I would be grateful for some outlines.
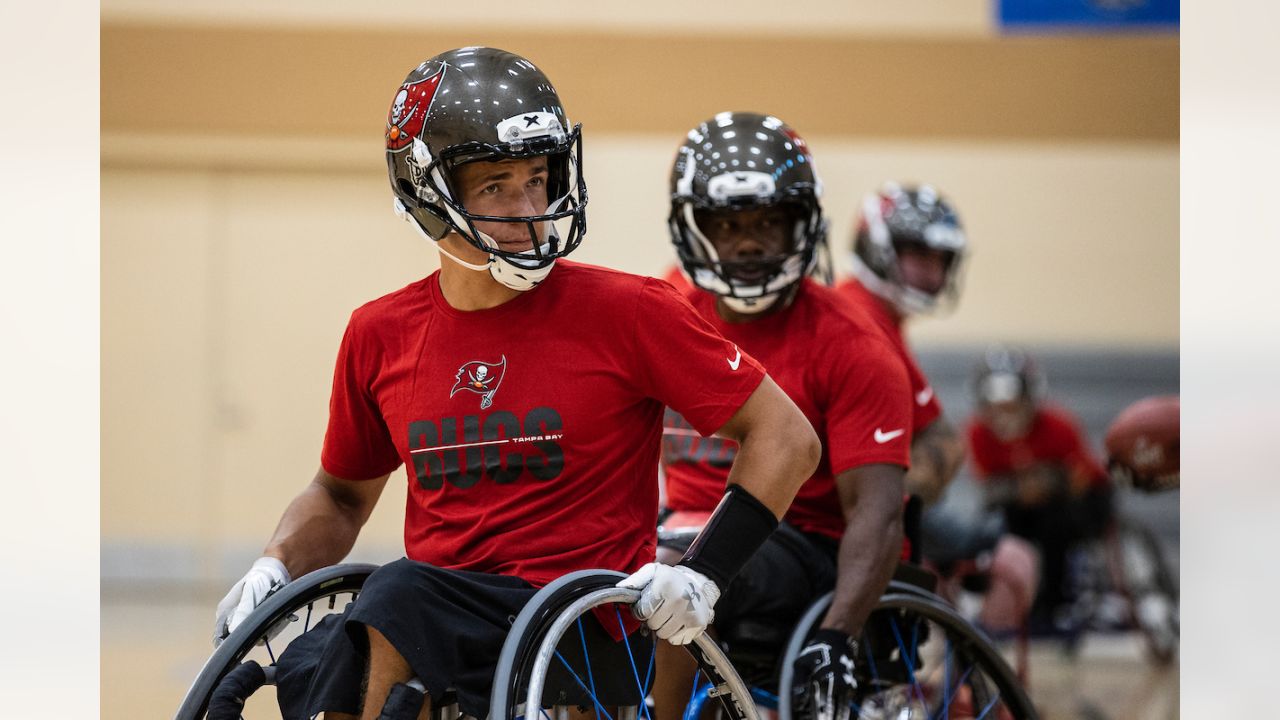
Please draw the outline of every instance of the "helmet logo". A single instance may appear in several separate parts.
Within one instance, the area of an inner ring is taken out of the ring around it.
[[[388,116],[385,135],[386,147],[389,151],[398,151],[408,146],[421,132],[433,99],[443,75],[444,69],[442,68],[433,75],[422,80],[402,85],[394,98]]]

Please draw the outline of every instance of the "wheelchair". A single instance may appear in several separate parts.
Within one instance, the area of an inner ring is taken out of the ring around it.
[[[919,566],[921,504],[917,498],[909,498],[904,509],[904,554],[893,579],[873,610],[858,641],[863,655],[853,669],[858,686],[850,711],[850,720],[922,720],[926,718],[988,718],[1006,720],[1033,720],[1039,716],[1014,671],[986,635],[963,618],[951,605],[934,593],[938,576]],[[828,593],[812,603],[793,628],[784,628],[767,618],[745,619],[717,628],[717,640],[732,663],[750,685],[750,694],[761,708],[776,711],[778,720],[811,720],[813,713],[795,705],[793,669],[797,657],[829,608],[834,593]],[[714,695],[708,684],[696,683],[683,720],[705,718],[705,702]],[[674,539],[689,534],[689,529],[662,528],[659,536]]]
[[[853,669],[858,686],[849,717],[857,720],[946,718],[1006,718],[1010,720],[1033,719],[1039,717],[1012,668],[981,631],[963,619],[951,606],[930,591],[921,570],[904,564],[873,610],[858,641],[863,654]],[[813,602],[790,632],[761,622],[742,622],[719,630],[719,639],[733,665],[751,681],[751,695],[762,708],[776,711],[778,720],[812,718],[812,713],[796,706],[793,670],[796,659],[831,604],[832,592]],[[697,685],[684,715],[685,720],[703,718],[704,703],[710,695],[705,685]],[[785,643],[781,653],[769,650],[780,642]]]
[[[641,624],[637,630],[628,608],[639,598],[639,591],[614,587],[626,575],[605,570],[586,570],[565,575],[538,591],[515,619],[497,663],[491,694],[490,717],[494,720],[534,719],[567,720],[575,709],[594,712],[599,720],[634,720],[652,717],[645,702],[653,678],[655,637]],[[268,598],[218,647],[197,676],[175,716],[176,720],[280,717],[274,692],[262,690],[276,685],[276,659],[291,640],[314,628],[325,615],[339,612],[358,597],[361,587],[377,565],[343,564],[318,570],[294,581]],[[697,662],[701,679],[726,720],[760,720],[750,691],[719,646],[705,634],[685,648]],[[432,701],[431,720],[457,720],[461,717],[454,698],[448,693]],[[606,651],[592,653],[588,647],[598,647],[601,627],[617,627],[622,640],[605,642]],[[590,614],[597,622],[582,622]]]

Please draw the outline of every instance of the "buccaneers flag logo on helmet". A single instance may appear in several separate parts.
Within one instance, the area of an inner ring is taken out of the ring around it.
[[[400,150],[409,145],[421,132],[433,99],[444,73],[443,67],[437,73],[422,80],[402,85],[394,98],[389,112],[385,137],[387,150]]]
[[[506,359],[504,354],[498,363],[488,363],[480,361],[469,361],[461,366],[456,375],[456,381],[450,393],[450,398],[460,390],[467,390],[482,395],[480,409],[486,409],[491,406],[493,397],[500,385],[504,376]]]

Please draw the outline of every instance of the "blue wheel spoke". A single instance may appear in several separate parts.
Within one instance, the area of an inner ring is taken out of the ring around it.
[[[953,650],[950,637],[946,637],[946,650],[944,655],[943,696],[942,720],[949,720],[949,714],[952,670],[951,665]]]
[[[594,698],[596,695],[596,690],[591,663],[585,637],[585,633],[581,617],[578,617],[576,622],[580,638],[588,679],[590,683],[590,692]]]
[[[907,668],[910,683],[922,705],[927,708],[928,703],[924,696],[923,691],[916,677],[914,665],[910,654],[905,646],[896,618],[890,617],[890,626],[899,649],[901,660]]]
[[[613,720],[612,716],[605,709],[599,701],[593,689],[588,687],[577,673],[572,668],[559,651],[555,651],[555,655],[569,672],[581,688],[588,692],[597,711],[598,717],[603,716],[609,720]]]
[[[709,681],[706,686],[702,686],[697,672],[695,670],[695,677],[694,690],[692,693],[683,715],[683,720],[698,720],[703,707],[708,699],[712,685]]]
[[[617,604],[614,604],[615,612],[619,629],[622,635],[626,650],[628,659],[633,672],[633,676],[638,684],[639,702],[642,715],[649,720],[652,720],[646,703],[644,701],[646,685],[641,685],[638,670],[634,659],[626,630],[619,610]]]
[[[778,705],[778,696],[758,687],[752,686],[749,691],[754,701],[759,705],[768,709],[776,710]]]
[[[968,679],[974,668],[970,667],[964,673],[952,686],[949,679],[944,679],[944,704],[940,711],[944,720],[949,716],[949,708],[951,700]],[[952,692],[946,692],[949,685]]]
[[[975,719],[976,720],[981,720],[986,717],[1000,700],[1000,695],[998,691],[991,701]]]

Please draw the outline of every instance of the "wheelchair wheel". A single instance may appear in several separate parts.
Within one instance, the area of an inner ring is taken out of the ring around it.
[[[594,712],[599,720],[632,720],[653,717],[645,702],[654,676],[654,638],[644,626],[627,635],[627,630],[636,627],[629,608],[639,599],[639,591],[614,587],[625,575],[609,571],[589,570],[566,575],[540,590],[516,619],[500,656],[492,690],[490,717],[494,720],[507,720],[568,717],[570,707]],[[685,648],[698,662],[700,678],[711,683],[711,696],[719,698],[726,720],[759,720],[749,691],[715,642],[704,634]]]
[[[243,673],[242,667],[256,673],[247,663],[253,662],[262,668],[261,684],[274,685],[276,659],[290,641],[314,628],[325,615],[341,612],[348,603],[354,600],[365,581],[378,566],[370,564],[341,564],[317,570],[290,583],[269,597],[218,647],[197,676],[175,716],[175,720],[199,720],[207,716],[211,699],[230,672]],[[245,710],[257,709],[260,716],[279,716],[273,693],[267,693],[272,697],[239,698],[246,701]],[[282,623],[283,627],[277,634],[268,632]]]
[[[1179,642],[1179,590],[1176,577],[1165,558],[1158,538],[1149,528],[1135,521],[1121,518],[1112,529],[1106,541],[1107,562],[1112,582],[1128,602],[1132,622],[1144,635],[1150,659],[1157,665],[1167,665],[1176,658]]]
[[[858,641],[863,655],[854,669],[859,688],[849,717],[857,720],[951,718],[1033,719],[1039,717],[1011,668],[987,638],[939,598],[921,591],[907,592],[893,586],[882,596]],[[788,643],[780,671],[778,720],[801,720],[806,714],[793,709],[793,666],[803,646],[830,605],[832,593],[816,601],[800,620]]]

